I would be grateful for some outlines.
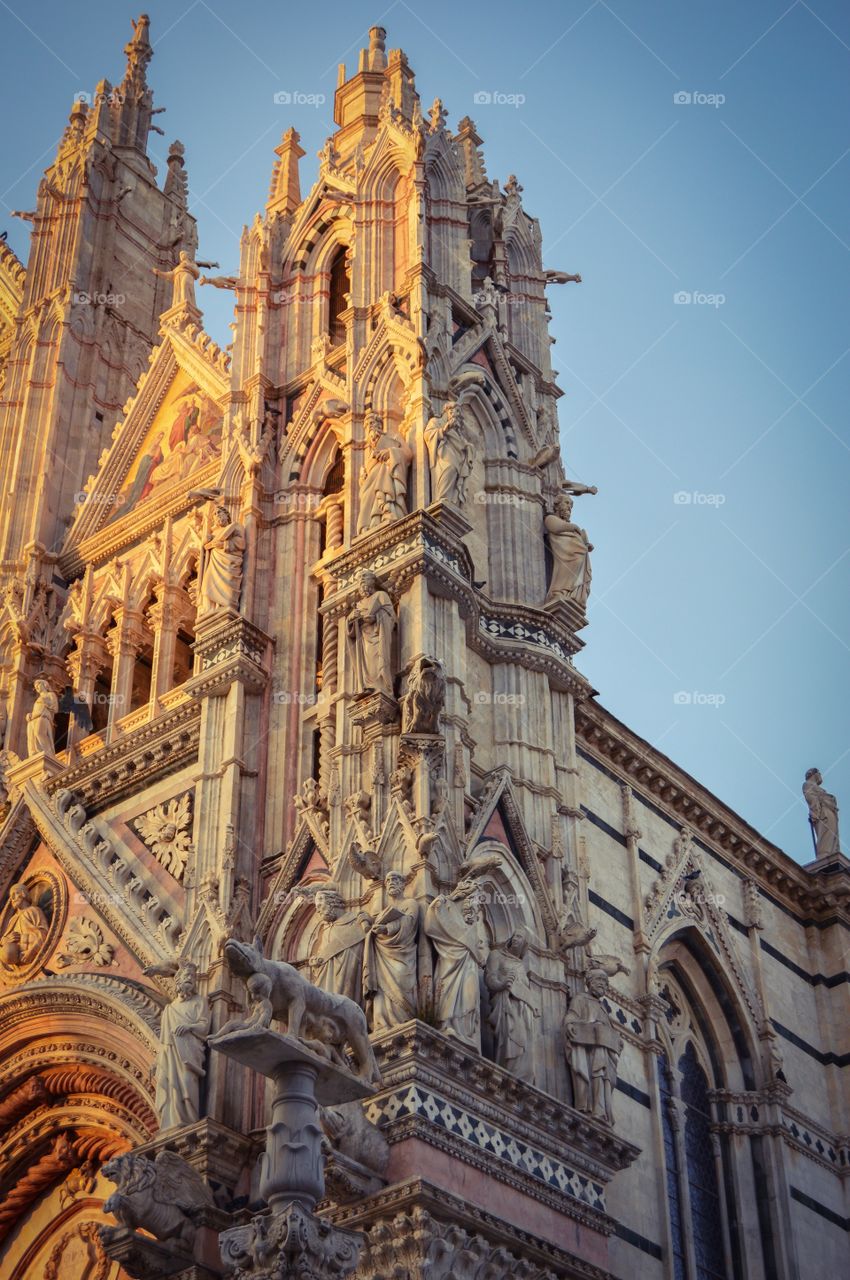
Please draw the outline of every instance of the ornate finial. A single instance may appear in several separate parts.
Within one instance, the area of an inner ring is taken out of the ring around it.
[[[441,131],[445,128],[448,114],[444,107],[442,100],[438,96],[434,101],[429,111],[430,129],[430,133],[437,133]]]
[[[380,26],[373,26],[369,31],[368,69],[372,71],[383,70],[387,67],[386,44],[386,29]]]
[[[175,140],[170,146],[167,161],[168,170],[164,185],[164,194],[185,207],[188,202],[188,184],[185,172],[185,148],[182,142]]]
[[[139,87],[144,87],[146,83],[146,68],[153,55],[149,37],[149,18],[148,14],[141,14],[137,21],[132,22],[133,30],[133,37],[124,48],[124,52],[127,58],[127,69],[125,75],[125,82],[133,82]]]
[[[285,214],[293,212],[301,203],[299,171],[299,161],[306,153],[300,146],[300,136],[293,126],[284,132],[280,145],[274,150],[278,159],[273,168],[267,210]]]

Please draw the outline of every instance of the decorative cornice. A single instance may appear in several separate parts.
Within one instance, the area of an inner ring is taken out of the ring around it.
[[[754,879],[768,896],[779,900],[794,914],[817,918],[838,914],[850,925],[850,890],[838,885],[826,887],[821,879],[793,861],[786,853],[770,843],[683,770],[624,725],[597,702],[587,700],[576,708],[576,731],[579,744],[620,779],[633,787],[635,795],[668,814],[672,825],[688,825],[703,844],[744,877]]]
[[[513,1133],[525,1144],[531,1142],[558,1159],[565,1159],[603,1186],[618,1171],[632,1164],[639,1154],[638,1148],[599,1122],[573,1109],[562,1100],[535,1088],[453,1039],[419,1021],[412,1021],[372,1037],[386,1091],[397,1092],[402,1086],[421,1085],[432,1089],[484,1120]],[[375,1095],[378,1103],[384,1094]]]
[[[31,782],[27,784],[26,799],[42,838],[72,883],[85,894],[91,904],[136,957],[145,965],[160,964],[170,959],[179,939],[182,924],[161,904],[157,882],[138,864],[131,865],[87,818],[84,807],[74,801],[74,792],[59,792],[53,803]],[[85,975],[105,981],[101,975]]]
[[[396,1243],[405,1242],[413,1251],[426,1253],[430,1239],[448,1227],[455,1232],[454,1243],[461,1244],[467,1232],[498,1250],[499,1271],[488,1274],[509,1276],[516,1280],[611,1280],[610,1273],[569,1253],[550,1242],[523,1230],[424,1179],[409,1179],[351,1205],[329,1210],[327,1216],[337,1225],[365,1232],[367,1237],[363,1260],[366,1271],[360,1270],[357,1274],[383,1277],[395,1275]],[[383,1241],[389,1241],[392,1263],[386,1272],[375,1267],[369,1248]],[[453,1267],[462,1265],[456,1249],[449,1248],[443,1255],[449,1270],[438,1272],[440,1276],[455,1276]],[[430,1270],[404,1271],[414,1277],[435,1274]],[[519,1256],[504,1255],[505,1248]]]
[[[359,570],[367,565],[396,600],[417,576],[425,575],[434,593],[456,599],[465,622],[467,643],[491,663],[508,661],[547,673],[554,687],[572,692],[579,701],[590,696],[593,688],[572,664],[572,657],[583,645],[561,618],[544,609],[489,599],[473,586],[473,565],[467,548],[461,540],[470,527],[460,514],[447,508],[433,506],[415,512],[369,534],[358,537],[349,549],[317,565],[315,571],[325,582],[326,602],[321,610],[331,619],[342,618],[347,613]]]
[[[74,790],[88,811],[96,812],[119,799],[139,791],[164,775],[175,773],[180,768],[197,759],[200,728],[200,706],[191,700],[168,710],[130,732],[120,736],[107,746],[51,778],[45,789],[49,796],[64,788]]]
[[[238,681],[255,691],[263,690],[269,680],[273,641],[258,627],[233,610],[220,610],[200,616],[197,623],[194,648],[199,671],[183,686],[194,699],[226,693],[234,681]]]

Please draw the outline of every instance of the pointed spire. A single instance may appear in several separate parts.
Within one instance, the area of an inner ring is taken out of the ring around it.
[[[164,194],[182,207],[186,208],[188,201],[188,181],[185,172],[185,147],[179,140],[175,140],[170,146],[167,161],[168,171],[165,180],[163,190]]]
[[[127,61],[124,77],[110,103],[113,117],[112,133],[114,145],[121,147],[129,147],[146,155],[149,132],[153,129],[158,132],[163,132],[151,123],[153,113],[153,96],[147,82],[146,69],[153,55],[149,37],[149,19],[147,14],[142,14],[133,24],[133,36],[124,49]]]
[[[124,78],[124,85],[131,85],[137,90],[143,90],[147,87],[146,74],[147,66],[153,55],[149,37],[149,15],[143,14],[133,23],[133,36],[123,50],[128,60]]]
[[[464,164],[466,184],[468,189],[476,189],[488,182],[483,157],[479,149],[483,141],[481,137],[477,134],[475,125],[471,118],[467,116],[459,122],[456,138]]]
[[[387,60],[386,80],[389,85],[392,99],[400,111],[402,119],[411,123],[418,101],[415,85],[415,76],[402,49],[392,49]]]
[[[306,153],[300,146],[300,134],[291,126],[283,136],[281,143],[274,151],[279,158],[273,168],[270,190],[266,208],[268,213],[292,214],[301,202],[299,167],[299,161]]]

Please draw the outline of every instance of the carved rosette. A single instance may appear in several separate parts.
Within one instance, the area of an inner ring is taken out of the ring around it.
[[[296,1202],[275,1211],[257,1215],[245,1225],[228,1229],[218,1235],[221,1255],[226,1274],[236,1280],[287,1280],[291,1276],[303,1280],[340,1280],[354,1272],[359,1260],[362,1238],[358,1233],[334,1227],[330,1222],[311,1213]]]
[[[133,820],[131,825],[147,848],[172,876],[179,881],[183,879],[187,861],[192,851],[191,837],[193,792],[189,791],[156,806]]]

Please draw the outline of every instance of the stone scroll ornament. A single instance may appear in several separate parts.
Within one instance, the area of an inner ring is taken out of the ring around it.
[[[572,996],[564,1021],[564,1047],[573,1087],[574,1105],[576,1109],[608,1124],[613,1124],[613,1092],[616,1084],[618,1062],[623,1046],[623,1040],[602,1001],[608,989],[608,977],[604,968],[592,965],[585,974],[585,991]]]
[[[269,1208],[243,1224],[220,1233],[219,1242],[225,1272],[242,1280],[284,1280],[292,1276],[312,1277],[333,1276],[341,1280],[356,1269],[362,1240],[358,1234],[338,1228],[314,1213],[315,1206],[325,1193],[324,1164],[324,1136],[320,1106],[335,1107],[369,1096],[381,1081],[369,1040],[364,1011],[348,997],[317,988],[287,962],[267,960],[257,939],[253,946],[230,939],[225,945],[225,959],[232,973],[247,979],[250,1007],[247,1015],[230,1022],[209,1040],[212,1048],[273,1080],[272,1113],[260,1166],[259,1193]],[[348,1067],[346,1048],[352,1052],[357,1074]],[[274,1019],[286,1025],[285,1034],[270,1027]]]

